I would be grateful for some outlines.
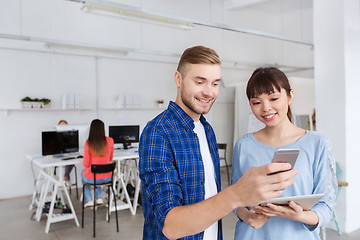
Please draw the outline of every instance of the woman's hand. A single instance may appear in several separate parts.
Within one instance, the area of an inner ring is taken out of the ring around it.
[[[281,206],[269,203],[268,202],[266,207],[262,206],[258,206],[254,207],[254,211],[258,214],[262,214],[266,216],[270,217],[274,216],[287,218],[291,220],[296,221],[302,222],[306,224],[312,225],[316,225],[319,221],[318,217],[316,213],[310,210],[311,211],[304,211],[301,206],[300,206],[293,201],[289,201],[289,202],[288,206]]]
[[[256,213],[253,209],[248,210],[247,208],[239,208],[237,212],[238,215],[240,219],[241,219],[254,229],[258,229],[262,227],[270,217],[265,215]]]

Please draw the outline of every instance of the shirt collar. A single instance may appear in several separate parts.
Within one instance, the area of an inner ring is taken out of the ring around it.
[[[188,128],[191,130],[193,130],[195,126],[194,124],[194,120],[178,105],[175,102],[171,101],[170,102],[168,108],[168,109],[178,120],[184,127],[184,128]],[[204,116],[202,115],[201,114],[200,119],[201,122],[204,126],[208,124]]]
[[[178,105],[174,102],[170,101],[168,108],[168,109],[183,126],[183,127],[188,129],[193,130],[195,126],[194,123],[193,119]]]

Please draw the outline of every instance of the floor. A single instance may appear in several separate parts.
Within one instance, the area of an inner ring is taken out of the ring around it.
[[[55,240],[76,239],[80,240],[85,239],[92,239],[92,212],[89,208],[85,213],[85,224],[84,228],[76,227],[75,222],[72,220],[51,224],[50,231],[47,235],[45,232],[46,218],[44,215],[39,222],[31,219],[33,211],[29,211],[29,205],[31,201],[30,197],[13,199],[0,201],[0,239],[12,240],[33,239],[39,239],[44,240],[48,239]],[[124,210],[118,211],[119,225],[120,229],[119,233],[116,232],[115,215],[111,214],[111,223],[106,222],[105,218],[106,210],[104,207],[98,208],[96,222],[96,237],[103,240],[112,239],[123,240],[142,239],[142,231],[143,221],[142,209],[140,205],[135,216],[131,215],[130,210]],[[223,219],[223,225],[224,239],[227,240],[233,239],[236,220],[234,215],[231,213]],[[337,232],[329,229],[327,231],[327,240],[356,240],[360,239],[360,230],[354,232],[350,234],[345,234],[338,236]],[[81,202],[76,199],[75,191],[72,191],[72,197],[75,209],[81,226]],[[223,168],[222,173],[224,188],[227,185],[226,172]]]

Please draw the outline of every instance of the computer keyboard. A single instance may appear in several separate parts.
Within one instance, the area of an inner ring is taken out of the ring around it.
[[[79,156],[74,156],[63,158],[61,159],[64,160],[69,160],[79,158],[83,158],[83,156],[81,155],[77,155]]]

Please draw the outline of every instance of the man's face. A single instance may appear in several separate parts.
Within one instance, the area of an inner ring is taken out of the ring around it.
[[[188,115],[194,119],[194,121],[198,121],[201,115],[209,112],[218,95],[219,90],[219,86],[221,79],[221,70],[219,64],[186,64],[182,75],[178,72],[175,73],[175,80],[178,90],[176,102]]]

